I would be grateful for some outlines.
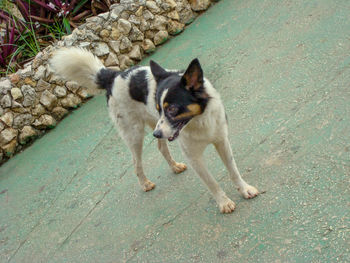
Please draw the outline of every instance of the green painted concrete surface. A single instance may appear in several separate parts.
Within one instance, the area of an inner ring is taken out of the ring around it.
[[[211,146],[206,153],[209,168],[238,207],[233,214],[221,215],[212,197],[200,180],[191,169],[180,175],[173,174],[161,156],[150,133],[146,137],[143,156],[146,175],[158,186],[149,193],[142,192],[133,171],[131,155],[118,136],[108,117],[104,95],[97,96],[65,119],[54,129],[27,149],[0,167],[0,262],[350,262],[350,39],[350,2],[346,0],[283,1],[223,0],[202,15],[180,35],[160,48],[151,58],[170,68],[184,68],[195,56],[200,59],[205,73],[222,95],[229,121],[231,142],[239,168],[247,181],[258,187],[264,193],[252,200],[243,200],[230,181],[222,164]],[[184,161],[176,143],[171,143],[171,150],[178,161]]]

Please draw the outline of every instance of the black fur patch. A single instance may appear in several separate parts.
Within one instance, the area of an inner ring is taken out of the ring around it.
[[[133,67],[132,67],[122,72],[120,76],[124,79],[126,79],[130,72],[131,72],[136,69],[140,67],[141,66],[135,66]]]
[[[99,88],[106,89],[106,92],[107,102],[112,94],[112,90],[114,81],[115,79],[121,72],[110,69],[101,69],[99,73],[97,75],[97,80],[96,82],[99,87]]]
[[[136,100],[137,101],[142,102],[147,105],[148,87],[147,81],[146,78],[146,72],[145,70],[141,70],[131,76],[129,86],[129,93],[132,99]]]

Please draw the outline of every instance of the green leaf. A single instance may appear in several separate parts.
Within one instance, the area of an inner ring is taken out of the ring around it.
[[[66,30],[67,34],[71,34],[71,27],[70,26],[69,21],[65,16],[63,19],[63,23],[64,27]]]
[[[73,15],[87,2],[89,1],[87,0],[83,0],[78,3],[78,4],[74,9],[72,13]]]

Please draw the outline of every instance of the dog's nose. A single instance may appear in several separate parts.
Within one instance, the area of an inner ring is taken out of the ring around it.
[[[156,130],[153,132],[153,136],[157,138],[162,138],[162,134],[161,130]]]

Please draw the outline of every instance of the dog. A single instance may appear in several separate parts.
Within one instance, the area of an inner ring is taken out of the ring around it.
[[[235,208],[235,203],[229,198],[209,172],[202,154],[209,144],[213,144],[227,169],[240,194],[247,199],[253,198],[259,194],[258,190],[244,181],[239,172],[233,156],[228,137],[228,125],[224,107],[219,94],[209,81],[203,75],[203,71],[198,59],[194,59],[189,65],[185,71],[168,70],[151,60],[149,66],[135,66],[123,71],[118,71],[106,68],[98,58],[88,51],[80,48],[62,48],[55,52],[50,61],[53,71],[68,80],[73,80],[90,89],[106,89],[107,102],[110,116],[122,138],[132,153],[135,170],[139,183],[144,191],[151,191],[156,185],[145,176],[142,164],[142,151],[144,136],[144,129],[147,124],[153,129],[153,134],[158,140],[158,148],[172,170],[176,173],[180,173],[186,170],[186,165],[175,161],[172,157],[167,146],[167,141],[178,141],[189,163],[210,190],[222,213],[231,213]]]

